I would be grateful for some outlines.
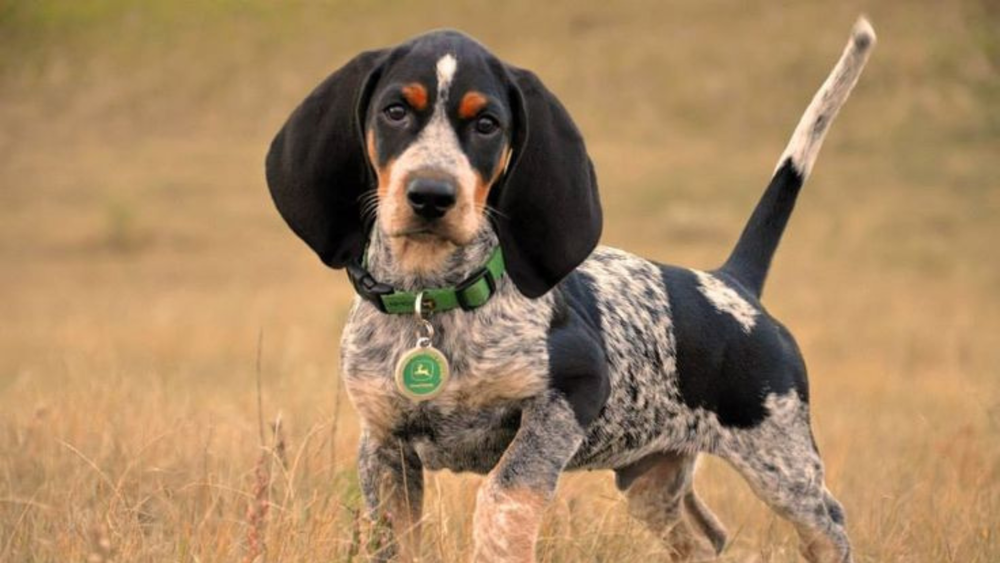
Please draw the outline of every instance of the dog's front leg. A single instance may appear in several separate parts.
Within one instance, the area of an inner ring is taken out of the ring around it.
[[[555,492],[559,476],[582,442],[584,434],[568,402],[559,394],[551,392],[531,400],[523,410],[521,425],[515,438],[479,490],[474,518],[474,562],[479,563],[488,562],[521,563],[534,561],[534,549],[544,509]]]
[[[366,429],[362,435],[358,462],[360,481],[369,515],[373,524],[373,536],[369,542],[374,561],[391,561],[409,562],[418,560],[420,544],[420,524],[423,494],[423,475],[421,462],[409,444],[394,438],[379,439]]]

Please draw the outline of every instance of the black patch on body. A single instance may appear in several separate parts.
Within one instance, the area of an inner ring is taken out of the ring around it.
[[[586,428],[600,413],[610,393],[610,383],[603,339],[601,331],[601,314],[597,306],[597,297],[593,281],[588,274],[575,270],[562,281],[556,290],[556,302],[548,339],[550,382],[551,386],[562,393],[570,404],[581,427]]]
[[[803,401],[808,402],[808,388],[805,366],[796,343],[786,328],[767,314],[757,299],[731,277],[721,272],[710,273],[724,282],[759,311],[753,330],[748,335],[731,315],[717,310],[700,290],[698,278],[689,270],[671,266],[661,266],[671,304],[676,342],[678,382],[682,399],[689,408],[703,408],[714,412],[723,426],[745,428],[757,426],[767,415],[765,400],[770,393],[783,395],[794,389]]]

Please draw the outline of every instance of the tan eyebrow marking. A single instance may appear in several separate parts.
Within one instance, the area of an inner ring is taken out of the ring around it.
[[[475,91],[470,91],[464,95],[460,103],[458,113],[461,118],[466,119],[473,117],[478,114],[481,109],[487,105],[488,101],[486,97],[482,93]]]
[[[427,106],[428,99],[427,90],[422,84],[414,82],[407,85],[402,88],[402,93],[407,102],[415,109],[419,111],[424,110]]]

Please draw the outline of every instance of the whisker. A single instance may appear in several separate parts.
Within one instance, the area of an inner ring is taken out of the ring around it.
[[[495,218],[497,217],[509,220],[510,217],[489,204],[484,204],[478,211],[485,213],[487,216]]]
[[[358,198],[359,202],[362,206],[378,200],[378,191],[369,191],[364,193]]]
[[[370,219],[374,220],[377,216],[378,209],[380,201],[377,191],[370,191],[359,196],[358,201],[362,219],[366,220]]]
[[[370,219],[374,220],[377,216],[378,212],[378,202],[368,206],[361,209],[361,215],[363,220],[367,220]]]
[[[367,197],[369,198],[363,198],[360,203],[362,207],[370,207],[374,205],[377,205],[379,201],[377,197],[375,198]]]

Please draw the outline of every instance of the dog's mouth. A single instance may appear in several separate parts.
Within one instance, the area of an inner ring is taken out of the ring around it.
[[[407,226],[388,235],[393,238],[402,238],[421,243],[448,242],[459,245],[460,243],[448,228],[434,223]]]

